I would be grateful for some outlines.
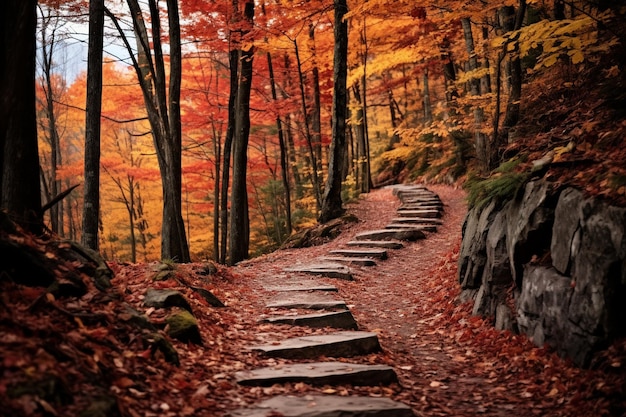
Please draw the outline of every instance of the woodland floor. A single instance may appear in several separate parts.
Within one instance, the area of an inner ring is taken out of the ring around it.
[[[347,302],[361,330],[377,332],[383,352],[349,359],[353,362],[391,365],[397,372],[401,383],[383,387],[313,386],[302,383],[288,383],[267,388],[238,386],[232,376],[236,371],[290,362],[286,360],[265,358],[245,348],[263,341],[306,334],[323,333],[327,330],[258,323],[258,319],[269,312],[264,305],[272,295],[262,285],[286,279],[285,268],[304,260],[312,260],[346,244],[358,232],[382,228],[394,216],[399,202],[389,189],[377,190],[347,206],[360,222],[347,224],[339,237],[316,247],[281,250],[243,263],[233,268],[218,268],[217,274],[201,275],[202,264],[177,265],[176,275],[181,279],[153,282],[153,264],[115,264],[114,286],[126,301],[158,323],[164,312],[143,307],[142,297],[147,288],[176,288],[185,293],[200,324],[203,346],[173,342],[180,355],[180,367],[165,362],[162,357],[140,350],[134,338],[120,335],[113,325],[83,328],[56,309],[49,309],[43,322],[27,309],[28,294],[20,294],[23,300],[15,305],[21,321],[9,341],[6,332],[15,319],[2,318],[0,329],[1,366],[0,395],[0,415],[26,415],[25,410],[35,415],[74,415],[103,390],[116,398],[121,416],[222,416],[232,409],[248,406],[278,394],[301,394],[314,393],[387,397],[409,404],[419,416],[594,416],[626,416],[626,359],[622,342],[597,359],[590,370],[580,370],[547,349],[536,348],[524,337],[494,330],[489,321],[471,315],[471,306],[457,302],[458,288],[456,273],[462,223],[466,210],[464,191],[446,186],[429,185],[429,189],[439,194],[445,205],[444,223],[436,233],[396,251],[389,251],[389,259],[373,267],[352,267],[355,282],[318,278],[339,287],[338,296]],[[27,404],[24,399],[1,404],[12,378],[19,378],[18,368],[28,366],[31,373],[58,372],[76,399],[43,411],[40,403]],[[209,289],[228,306],[214,309],[182,285],[179,280]],[[43,351],[55,332],[59,333],[67,356],[74,356],[74,360],[57,360]],[[96,306],[87,302],[82,308],[118,314],[110,303]],[[102,384],[93,382],[93,372],[101,376]],[[75,303],[62,309],[78,308]],[[4,298],[2,307],[11,301]]]

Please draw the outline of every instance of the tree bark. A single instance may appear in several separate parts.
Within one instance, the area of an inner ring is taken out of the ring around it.
[[[347,104],[347,70],[348,36],[347,22],[343,18],[348,11],[347,0],[334,0],[334,32],[335,40],[334,47],[333,78],[334,82],[333,93],[332,122],[332,137],[329,162],[329,170],[323,197],[321,213],[319,219],[320,223],[325,223],[332,219],[340,217],[344,212],[341,195],[342,187],[342,175],[346,149],[346,126]]]
[[[249,249],[249,228],[248,203],[246,182],[247,178],[247,152],[250,128],[250,98],[252,79],[253,46],[248,49],[241,51],[240,68],[240,73],[235,106],[236,111],[235,118],[233,144],[233,178],[231,194],[230,233],[231,237],[229,248],[229,264],[233,265],[247,258]],[[251,27],[254,16],[254,1],[245,1],[244,17]]]
[[[43,224],[41,209],[36,113],[35,77],[36,37],[36,0],[4,0],[0,5],[0,171],[0,208],[7,211],[11,218],[27,230],[36,234],[41,233]]]
[[[84,168],[84,188],[82,222],[83,220],[82,242],[84,246],[93,250],[98,250],[99,244],[98,240],[100,212],[100,136],[102,84],[103,39],[104,25],[104,0],[91,0],[89,12],[89,35],[87,81]]]

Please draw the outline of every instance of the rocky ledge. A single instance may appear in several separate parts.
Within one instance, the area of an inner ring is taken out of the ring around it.
[[[459,280],[462,287],[462,298],[474,301],[474,314],[492,317],[496,327],[526,334],[540,347],[547,343],[563,356],[570,358],[580,366],[588,366],[596,352],[606,347],[616,338],[626,335],[626,215],[626,209],[609,205],[595,198],[588,198],[575,188],[558,188],[544,180],[529,182],[513,201],[495,202],[469,210],[463,226],[463,239],[459,260]]]

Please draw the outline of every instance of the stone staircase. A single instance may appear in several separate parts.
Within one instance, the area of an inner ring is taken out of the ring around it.
[[[276,296],[267,303],[266,307],[280,313],[260,320],[269,323],[278,323],[316,328],[338,329],[329,333],[278,339],[268,343],[249,346],[249,350],[270,358],[280,358],[305,361],[237,372],[235,378],[238,384],[248,386],[270,386],[277,384],[302,382],[311,385],[336,385],[373,386],[399,383],[394,368],[384,365],[370,365],[331,360],[326,358],[342,359],[379,352],[381,347],[376,333],[360,330],[346,303],[336,298],[338,294],[336,287],[316,280],[302,278],[302,273],[330,278],[353,280],[351,266],[373,267],[387,259],[389,250],[401,250],[406,242],[425,238],[442,224],[443,204],[435,193],[420,185],[401,185],[391,187],[401,202],[397,216],[387,227],[358,234],[342,249],[329,251],[328,255],[285,269],[286,273],[295,273],[289,284],[269,285],[265,289],[275,292]],[[232,411],[229,417],[264,417],[273,416],[296,417],[415,417],[414,413],[409,406],[390,399],[358,396],[316,395],[281,395],[245,408]]]

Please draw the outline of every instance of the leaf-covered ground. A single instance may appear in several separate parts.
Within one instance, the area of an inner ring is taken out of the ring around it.
[[[410,404],[419,416],[445,416],[619,416],[626,415],[626,359],[623,341],[597,358],[590,370],[579,370],[547,349],[538,349],[523,337],[493,330],[489,321],[471,315],[471,306],[459,303],[456,270],[461,224],[466,210],[463,192],[448,186],[430,186],[446,204],[443,226],[425,240],[408,244],[374,268],[354,267],[355,282],[325,279],[340,288],[337,296],[347,301],[361,329],[378,333],[384,352],[353,358],[354,362],[393,365],[401,383],[387,387],[311,386],[302,383],[278,385],[269,388],[241,387],[234,382],[235,371],[282,363],[282,359],[267,359],[245,349],[258,342],[312,333],[325,333],[325,329],[312,329],[258,323],[258,319],[273,312],[263,307],[271,295],[261,284],[285,280],[284,268],[300,260],[310,260],[342,246],[358,232],[384,227],[393,216],[399,203],[389,190],[376,190],[348,207],[361,221],[347,224],[339,238],[311,248],[282,250],[229,268],[209,269],[206,264],[177,265],[174,275],[165,281],[154,281],[156,264],[111,264],[116,276],[107,294],[91,287],[84,297],[56,299],[40,290],[15,285],[5,276],[0,278],[0,414],[10,416],[58,416],[91,415],[83,411],[98,401],[106,404],[109,416],[221,416],[229,411],[281,393],[319,393],[349,395],[385,396]],[[143,296],[148,288],[175,288],[185,294],[200,325],[203,346],[172,341],[179,353],[180,367],[168,363],[146,334],[130,324],[124,302],[144,313],[156,324],[163,324],[165,311],[143,306]],[[191,286],[209,289],[228,306],[224,308],[211,307]]]

